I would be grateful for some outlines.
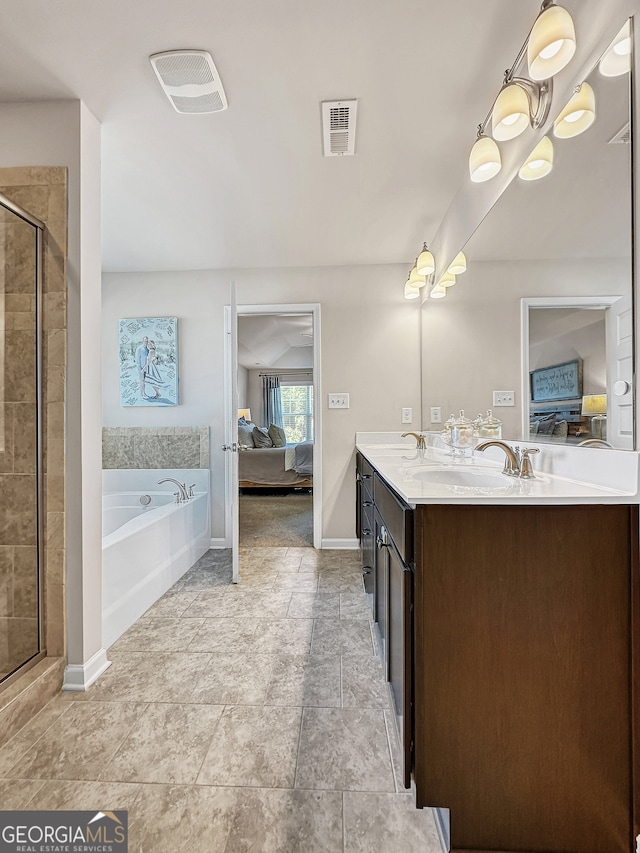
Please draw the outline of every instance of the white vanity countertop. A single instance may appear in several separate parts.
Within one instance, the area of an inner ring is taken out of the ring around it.
[[[417,451],[414,437],[402,438],[400,433],[356,433],[356,447],[385,480],[408,504],[435,503],[496,504],[548,504],[552,505],[617,503],[622,504],[639,504],[640,500],[638,484],[639,468],[639,454],[635,452],[609,449],[599,449],[505,440],[511,446],[538,447],[541,452],[531,456],[536,479],[518,479],[501,474],[505,455],[500,448],[493,447],[455,461],[437,433],[425,433],[427,450]],[[463,484],[451,485],[445,482],[449,477],[461,480]],[[478,477],[479,486],[464,485],[467,479],[471,482]]]

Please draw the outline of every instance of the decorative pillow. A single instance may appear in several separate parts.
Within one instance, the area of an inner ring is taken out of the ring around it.
[[[284,429],[272,423],[268,427],[268,433],[272,440],[274,447],[286,447],[286,435]]]
[[[273,447],[273,442],[266,428],[254,426],[252,434],[254,446],[257,448],[264,448]]]
[[[530,435],[533,435],[537,434],[539,425],[539,421],[535,420],[530,422]]]
[[[555,414],[547,417],[540,419],[538,426],[538,434],[543,435],[552,435],[553,431],[556,421]]]
[[[568,424],[566,420],[562,420],[555,423],[552,433],[554,437],[566,438],[568,434]]]
[[[239,419],[238,426],[238,443],[242,446],[254,447],[253,434],[254,424],[242,423]]]

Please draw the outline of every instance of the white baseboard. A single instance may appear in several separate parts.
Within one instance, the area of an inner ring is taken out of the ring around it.
[[[64,675],[64,679],[62,687],[63,691],[80,692],[86,691],[90,685],[96,681],[98,677],[104,673],[111,663],[107,658],[107,652],[103,647],[87,661],[83,664],[68,664],[65,669]]]
[[[351,539],[341,538],[325,538],[321,540],[321,548],[324,549],[349,550],[357,550],[359,547],[359,540],[355,538]]]
[[[223,549],[229,547],[226,542],[224,536],[219,538],[211,538],[210,541],[210,546],[209,544],[210,549]]]

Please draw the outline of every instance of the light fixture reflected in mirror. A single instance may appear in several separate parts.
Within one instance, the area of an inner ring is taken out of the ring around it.
[[[441,280],[433,287],[430,293],[430,297],[435,299],[444,298],[446,295],[446,287],[442,285]]]
[[[461,251],[458,254],[448,268],[447,273],[454,275],[459,275],[464,273],[467,269],[467,263],[465,254]]]
[[[409,280],[405,283],[404,290],[404,299],[414,299],[419,297],[420,293],[420,289],[417,287],[411,284]]]
[[[524,180],[531,181],[539,179],[549,174],[553,167],[553,146],[549,137],[545,136],[536,146],[518,172],[520,178]]]
[[[478,183],[489,180],[499,173],[501,166],[501,158],[499,149],[495,141],[489,137],[483,135],[479,135],[471,151],[469,158],[469,167],[470,177],[473,182]]]
[[[416,269],[418,273],[423,276],[431,275],[435,270],[435,261],[433,256],[427,247],[427,243],[425,242],[422,251],[418,257],[416,263]]]
[[[416,267],[415,265],[410,272],[409,283],[413,286],[419,288],[425,286],[426,282],[426,276],[418,274]]]
[[[445,272],[439,280],[438,285],[447,288],[452,286],[456,284],[456,276],[449,272]]]
[[[599,64],[600,73],[604,76],[609,77],[619,76],[630,71],[631,63],[631,36],[630,21],[627,21],[608,48]]]
[[[596,116],[595,95],[591,86],[584,81],[571,98],[554,122],[554,135],[558,138],[572,138],[587,130],[593,123]]]
[[[566,66],[574,55],[576,48],[576,39],[573,21],[568,11],[562,7],[545,0],[542,10],[535,22],[528,39],[527,48],[527,56],[529,75],[533,80],[539,81],[548,79],[554,76]]]

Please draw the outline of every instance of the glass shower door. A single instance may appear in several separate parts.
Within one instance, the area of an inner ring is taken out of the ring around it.
[[[25,664],[38,658],[42,652],[41,537],[40,388],[40,262],[41,230],[26,213],[0,198],[0,686]]]

